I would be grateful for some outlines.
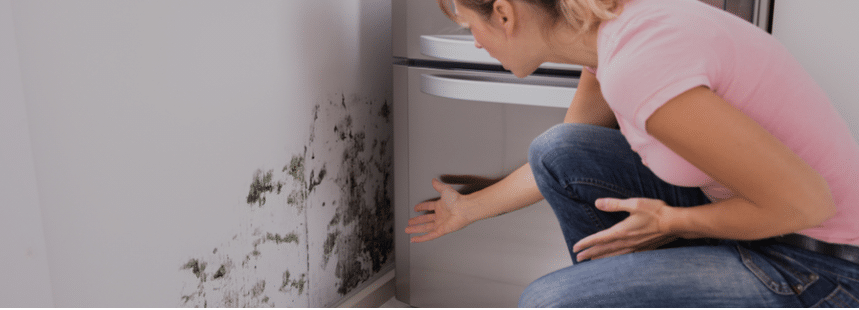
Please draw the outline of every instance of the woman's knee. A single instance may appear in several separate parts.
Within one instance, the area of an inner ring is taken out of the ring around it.
[[[573,124],[563,123],[552,127],[534,139],[530,145],[529,152],[529,160],[533,165],[533,160],[537,159],[557,145],[562,141],[567,134],[565,132],[569,131]]]
[[[608,154],[616,154],[620,150],[630,151],[625,139],[618,130],[587,124],[563,123],[552,127],[533,140],[529,148],[528,159],[536,175],[549,172],[554,168],[545,164],[562,159],[566,162],[572,160],[570,164],[581,163],[594,163],[602,160]]]
[[[573,143],[575,138],[585,136],[584,132],[587,125],[581,124],[562,123],[552,127],[533,140],[529,148],[529,161],[532,166],[540,166],[539,161],[548,153],[566,144]]]
[[[575,269],[567,268],[546,275],[533,282],[525,289],[520,297],[518,307],[525,308],[590,307],[598,306],[598,304],[590,304],[586,302],[587,296],[590,294],[589,289],[598,289],[595,287],[587,288],[580,286],[583,282],[574,281],[569,277],[577,278]]]
[[[545,280],[544,277],[533,282],[527,287],[520,297],[518,307],[523,308],[541,308],[552,307],[558,300],[557,296],[555,296],[557,290],[559,286],[550,280]]]
[[[618,144],[625,145],[626,141],[618,130],[588,124],[566,123],[562,123],[552,127],[533,140],[529,149],[529,161],[532,163],[540,158],[556,149],[583,146],[589,149],[593,149],[597,150],[617,147]]]

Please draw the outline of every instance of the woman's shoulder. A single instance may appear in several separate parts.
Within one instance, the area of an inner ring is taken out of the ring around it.
[[[601,25],[601,32],[609,32],[614,35],[618,35],[628,32],[641,32],[652,28],[669,29],[691,33],[704,34],[717,32],[741,27],[754,26],[742,19],[732,14],[697,0],[630,0],[625,3],[620,13],[615,19],[607,21]]]

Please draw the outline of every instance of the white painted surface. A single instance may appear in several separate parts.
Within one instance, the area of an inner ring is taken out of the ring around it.
[[[305,122],[286,122],[283,115],[309,116],[308,94],[299,90],[314,86],[298,73],[306,70],[298,60],[301,55],[298,34],[284,22],[303,16],[287,2],[256,2],[255,6],[232,1],[209,2],[191,1],[29,1],[14,1],[15,15],[42,211],[44,215],[55,303],[60,307],[177,306],[181,281],[178,270],[189,255],[214,248],[217,240],[230,239],[236,232],[237,209],[243,206],[251,173],[262,166],[279,165],[291,147],[300,145],[308,127]]]
[[[173,307],[181,305],[181,295],[189,271],[180,269],[191,258],[210,252],[244,233],[261,214],[250,214],[245,200],[253,173],[258,169],[278,169],[289,163],[290,156],[303,151],[309,132],[314,104],[338,94],[386,97],[391,92],[389,71],[390,57],[388,44],[386,19],[376,19],[389,4],[382,0],[323,1],[169,0],[136,1],[126,0],[13,0],[0,2],[0,66],[18,65],[12,54],[17,48],[20,70],[3,70],[0,79],[11,79],[11,93],[2,92],[2,126],[12,125],[12,135],[0,134],[0,142],[11,142],[11,159],[22,182],[8,189],[22,192],[22,196],[2,198],[4,221],[22,221],[2,230],[30,236],[25,241],[1,239],[4,247],[11,244],[13,261],[36,265],[23,268],[41,283],[32,295],[60,307]],[[308,269],[306,251],[282,261]],[[306,292],[285,305],[314,306]],[[24,216],[5,209],[8,201],[27,206]],[[308,219],[288,218],[272,221],[285,226],[297,226]],[[27,248],[36,259],[17,257]],[[2,184],[20,180],[3,174]],[[50,291],[44,285],[48,269],[50,265]],[[44,239],[40,235],[39,221],[44,221]],[[39,242],[47,244],[48,257]],[[268,287],[281,287],[269,281]]]
[[[0,0],[0,244],[3,248],[0,252],[0,290],[0,307],[53,307],[44,232],[38,196],[23,87],[18,58],[18,48],[15,41],[10,0]]]
[[[773,35],[785,45],[826,92],[836,108],[842,115],[850,126],[855,139],[859,140],[859,56],[859,21],[856,17],[859,12],[859,1],[847,0],[810,1],[806,0],[776,0],[774,8]]]

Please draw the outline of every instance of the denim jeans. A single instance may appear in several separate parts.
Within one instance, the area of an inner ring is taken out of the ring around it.
[[[725,240],[681,240],[659,249],[582,262],[546,275],[529,285],[519,300],[522,307],[828,307],[859,307],[859,265],[822,254],[764,240],[748,242]],[[674,186],[661,180],[648,169],[618,130],[579,124],[561,124],[552,128],[533,141],[529,154],[529,160],[541,192],[552,207],[559,221],[572,258],[572,247],[578,240],[611,226],[625,218],[625,213],[607,213],[594,208],[594,200],[604,197],[626,198],[639,197],[655,198],[677,207],[695,206],[711,202],[700,189]]]

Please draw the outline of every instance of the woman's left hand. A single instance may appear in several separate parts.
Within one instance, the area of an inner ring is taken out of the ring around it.
[[[596,259],[637,252],[653,250],[678,238],[669,234],[667,228],[660,224],[670,207],[660,200],[643,198],[621,199],[603,198],[596,201],[595,206],[600,210],[607,212],[618,212],[625,211],[631,213],[628,217],[610,228],[584,238],[574,245],[573,250],[577,253],[576,260],[581,261],[591,259]]]

